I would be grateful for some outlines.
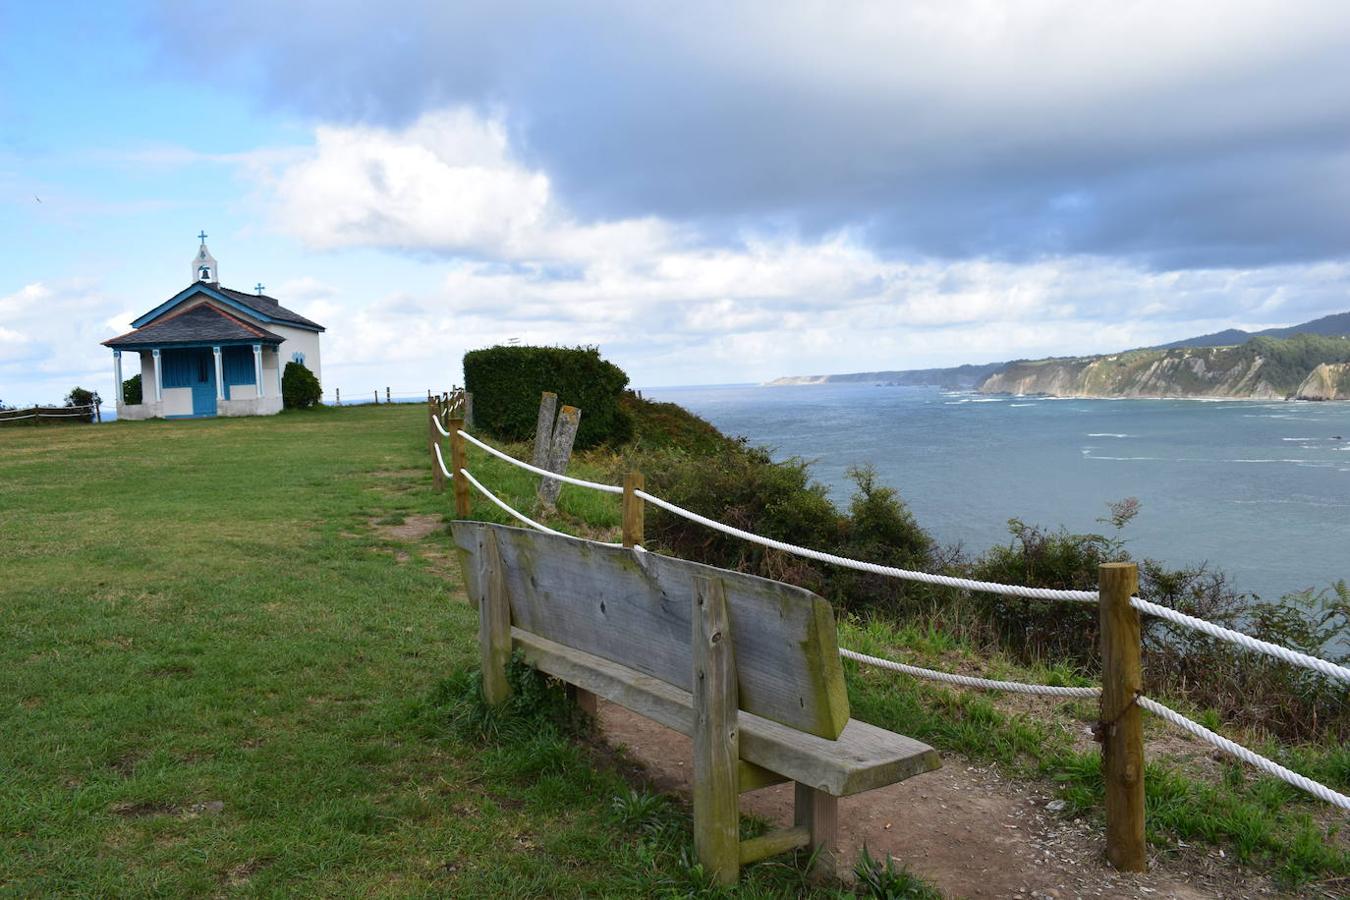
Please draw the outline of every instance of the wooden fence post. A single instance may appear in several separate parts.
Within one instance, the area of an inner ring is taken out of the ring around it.
[[[94,406],[95,418],[95,423],[101,424],[101,403],[95,402]]]
[[[487,532],[484,550],[487,566],[484,597],[479,609],[479,632],[482,685],[485,701],[490,705],[496,705],[509,698],[511,692],[506,670],[511,654],[510,611],[505,582],[505,575],[495,533]]]
[[[375,405],[379,405],[379,396],[378,389],[374,389],[374,401]]]
[[[461,471],[467,467],[465,440],[459,433],[464,424],[462,419],[450,419],[447,428],[451,436],[452,471],[456,513],[458,519],[467,519],[470,515],[469,486]]]
[[[719,885],[733,885],[739,876],[739,845],[738,778],[739,749],[737,676],[724,588],[720,579],[700,577],[695,578],[692,615],[693,687],[694,728],[693,733],[693,818],[696,855],[706,871]]]
[[[432,468],[434,489],[438,493],[444,493],[444,474],[436,454],[436,449],[439,443],[439,434],[436,427],[438,419],[438,409],[429,391],[427,404],[428,418],[428,448]]]
[[[1133,563],[1106,563],[1099,567],[1099,595],[1102,665],[1099,735],[1102,744],[1107,826],[1107,858],[1117,870],[1142,872],[1147,870],[1144,812],[1144,761],[1141,711],[1136,701],[1142,690],[1140,617],[1129,601],[1138,588],[1138,566]]]
[[[335,406],[341,406],[340,392],[340,388],[335,388]]]
[[[645,478],[639,470],[632,470],[625,473],[622,507],[623,546],[630,548],[645,542],[644,532],[644,501],[634,493],[645,488]]]
[[[539,468],[547,467],[553,434],[557,400],[557,395],[551,392],[542,392],[538,414],[532,464]]]
[[[386,404],[391,403],[391,394],[390,387],[386,386]]]
[[[464,389],[462,392],[462,416],[466,424],[466,427],[472,429],[474,425],[473,394]]]
[[[554,473],[565,474],[579,427],[581,411],[573,406],[563,406],[559,412],[554,430],[547,463],[544,467]],[[563,483],[555,479],[543,478],[538,490],[538,496],[546,507],[553,507],[557,502]]]

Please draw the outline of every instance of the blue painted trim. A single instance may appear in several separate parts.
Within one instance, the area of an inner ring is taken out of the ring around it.
[[[251,317],[270,324],[275,324],[319,333],[326,329],[269,316],[258,310],[239,302],[204,283],[197,283],[183,290],[155,308],[131,322],[133,328],[139,328],[158,318],[182,302],[198,293],[203,294]]]

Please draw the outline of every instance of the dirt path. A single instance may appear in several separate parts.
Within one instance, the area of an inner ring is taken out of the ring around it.
[[[1046,810],[1049,792],[1032,783],[1003,781],[994,770],[972,766],[957,757],[947,756],[943,769],[885,788],[842,799],[839,810],[841,861],[851,867],[855,853],[865,844],[878,860],[890,855],[937,886],[946,897],[995,898],[1235,898],[1277,896],[1266,879],[1245,877],[1225,862],[1205,854],[1153,862],[1153,871],[1141,876],[1118,874],[1104,864],[1101,835],[1088,824],[1068,821]],[[686,737],[617,706],[601,702],[600,727],[609,743],[625,747],[630,757],[643,765],[657,788],[688,795],[692,748]],[[778,785],[742,795],[741,810],[779,824],[791,824],[792,786]]]

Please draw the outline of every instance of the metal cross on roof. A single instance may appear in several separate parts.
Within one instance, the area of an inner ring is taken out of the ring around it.
[[[208,235],[202,230],[198,236],[203,245]]]
[[[260,281],[255,286],[255,291],[260,297],[265,287]]]

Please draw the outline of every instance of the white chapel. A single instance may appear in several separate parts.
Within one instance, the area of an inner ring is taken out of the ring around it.
[[[129,419],[269,415],[282,411],[281,376],[288,361],[303,364],[322,382],[320,340],[324,327],[282,306],[277,300],[264,294],[260,283],[251,294],[221,286],[217,262],[208,249],[204,232],[200,233],[200,246],[192,262],[192,284],[130,323],[134,330],[102,343],[113,350],[118,417]],[[139,354],[143,402],[134,405],[122,402],[123,352]]]

